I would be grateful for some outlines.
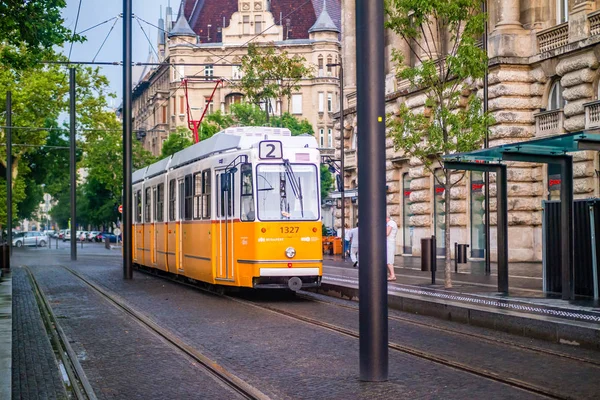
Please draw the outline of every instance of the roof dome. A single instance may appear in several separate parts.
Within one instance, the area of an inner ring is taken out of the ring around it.
[[[193,31],[188,22],[183,11],[183,7],[181,7],[178,18],[175,24],[170,32],[169,31],[168,37],[183,36],[196,36],[196,33]]]

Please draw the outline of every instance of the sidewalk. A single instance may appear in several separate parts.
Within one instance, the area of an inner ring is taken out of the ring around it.
[[[396,281],[388,283],[388,303],[390,307],[404,311],[452,320],[560,343],[564,342],[600,350],[600,305],[589,298],[581,298],[571,301],[562,300],[559,294],[547,294],[542,291],[541,263],[510,263],[509,268],[509,295],[497,292],[496,266],[492,263],[492,275],[485,275],[477,262],[459,266],[458,273],[452,272],[453,287],[449,289],[444,288],[443,260],[439,259],[435,285],[431,285],[431,271],[420,271],[420,259],[416,257],[396,257]],[[343,261],[340,256],[323,255],[323,279],[320,291],[327,294],[358,299],[358,269],[353,268],[351,261]]]

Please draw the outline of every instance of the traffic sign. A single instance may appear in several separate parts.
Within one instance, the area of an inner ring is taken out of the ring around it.
[[[114,229],[113,233],[117,236],[119,236],[121,234],[121,230],[119,228],[115,228],[117,229]]]
[[[119,213],[122,213],[123,211],[123,206],[121,205],[119,205],[118,209]]]

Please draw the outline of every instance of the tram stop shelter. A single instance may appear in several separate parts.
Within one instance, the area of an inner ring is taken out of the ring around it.
[[[444,157],[444,168],[449,169],[496,173],[498,273],[498,291],[508,293],[508,220],[507,197],[507,177],[506,166],[503,162],[510,161],[554,164],[560,167],[561,179],[560,206],[560,238],[561,262],[562,300],[572,300],[575,296],[574,284],[573,195],[573,166],[572,157],[569,153],[588,150],[600,151],[600,131],[587,132],[586,131],[541,138],[533,140],[513,143],[464,153],[451,154]]]

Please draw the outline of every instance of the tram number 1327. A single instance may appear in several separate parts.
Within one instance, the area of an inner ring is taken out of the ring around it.
[[[285,234],[298,233],[299,229],[299,227],[297,226],[281,226],[280,229],[281,233]]]

